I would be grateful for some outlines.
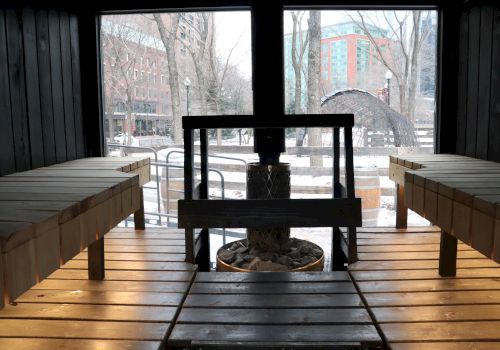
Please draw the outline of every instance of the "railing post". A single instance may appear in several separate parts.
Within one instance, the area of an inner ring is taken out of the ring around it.
[[[353,153],[352,132],[352,127],[348,126],[349,127],[344,127],[344,136],[345,158],[345,170],[347,193],[347,198],[355,198],[354,177]],[[348,227],[347,237],[348,249],[348,254],[347,258],[349,264],[356,262],[358,260],[357,255],[357,236],[356,227],[355,226],[351,227]]]
[[[184,195],[185,193],[184,200],[191,200],[193,199],[194,155],[194,149],[193,140],[194,134],[193,129],[187,128],[184,131]],[[186,256],[185,258],[186,262],[195,264],[194,231],[195,230],[186,228],[185,233]]]
[[[200,129],[200,166],[201,174],[200,195],[200,199],[208,199],[208,144],[207,129]],[[210,271],[210,243],[209,228],[203,228],[200,233],[200,249],[195,259],[197,264],[200,271]]]

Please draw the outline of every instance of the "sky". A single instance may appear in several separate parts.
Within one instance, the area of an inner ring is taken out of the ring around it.
[[[242,74],[247,78],[251,78],[252,67],[251,46],[251,16],[250,11],[222,11],[215,13],[217,40],[217,53],[222,60],[225,61],[231,49],[234,48],[230,59],[230,63],[237,66]],[[351,12],[352,17],[356,18],[355,11],[333,10],[321,10],[321,16],[322,26],[350,21],[349,12]],[[380,10],[376,11],[364,11],[369,13],[370,23],[378,26],[387,30],[387,23]],[[292,23],[290,11],[284,11],[284,33],[291,33],[292,29]],[[303,19],[303,30],[307,29],[307,12]],[[397,11],[399,16],[406,11]],[[392,11],[388,16],[393,16]]]
[[[217,53],[224,62],[233,48],[230,59],[230,63],[237,66],[242,74],[247,78],[251,78],[252,67],[251,46],[251,16],[250,11],[225,11],[223,12],[215,12],[216,34],[217,39],[216,44]]]
[[[252,70],[251,45],[251,16],[250,11],[226,11],[215,13],[217,40],[217,50],[219,57],[225,60],[232,47],[234,47],[230,62],[238,66],[240,71],[245,77],[250,78]],[[322,25],[326,25],[348,21],[350,20],[345,11],[336,10],[338,11],[322,11]],[[284,11],[284,34],[292,32],[292,23],[290,11]],[[307,29],[307,13],[303,20],[303,29]]]

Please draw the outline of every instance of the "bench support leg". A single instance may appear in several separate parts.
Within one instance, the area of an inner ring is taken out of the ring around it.
[[[143,189],[144,188],[140,187],[139,195],[140,205],[140,209],[135,212],[134,213],[134,223],[135,229],[145,230],[145,221],[144,208]]]
[[[192,229],[185,229],[185,262],[193,264],[195,264],[195,247],[194,234],[194,230]]]
[[[199,240],[200,244],[199,247],[200,247],[196,257],[195,261],[198,266],[198,271],[206,272],[210,272],[210,250],[209,233],[209,229],[203,229],[200,233]]]
[[[105,270],[104,247],[104,237],[97,240],[88,247],[88,276],[89,280],[100,280],[104,279],[105,275]]]
[[[341,229],[334,227],[332,230],[332,248],[331,257],[332,271],[342,271],[346,269],[345,264],[347,263],[347,259],[342,248],[342,243],[343,239]]]
[[[447,232],[441,229],[440,253],[439,258],[439,272],[440,276],[445,277],[452,277],[456,276],[456,269],[457,247],[457,238],[456,238]]]
[[[405,205],[404,190],[404,186],[402,185],[396,184],[396,228],[407,228],[407,222],[408,210],[406,206]]]

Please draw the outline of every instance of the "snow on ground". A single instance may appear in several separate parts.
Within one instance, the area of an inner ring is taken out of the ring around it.
[[[395,222],[394,197],[390,196],[381,196],[381,208],[379,209],[377,218],[370,221],[370,225],[385,226],[394,226]],[[307,186],[309,187],[318,186],[326,187],[331,186],[332,176],[292,175],[291,181],[293,186]],[[371,167],[388,168],[389,162],[389,157],[385,156],[354,156],[354,163],[355,167]],[[222,156],[236,158],[234,159],[223,159],[215,157],[210,157],[209,162],[210,166],[216,168],[216,164],[243,164],[237,158],[247,162],[253,162],[258,160],[255,154],[228,154]],[[292,167],[309,167],[309,157],[283,154],[280,161],[290,163]],[[182,148],[171,149],[158,151],[158,157],[160,162],[164,162],[168,151],[175,150],[169,158],[169,163],[176,163],[181,165],[183,161]],[[157,212],[157,201],[156,190],[150,189],[145,190],[145,207],[147,212]],[[235,182],[242,183],[246,182],[246,174],[242,172],[234,172],[222,171],[225,183]],[[427,225],[430,223],[413,212],[409,211],[408,223],[412,225]],[[240,199],[244,199],[246,195],[244,190],[225,189],[225,198]],[[292,193],[292,198],[329,198],[330,194],[314,194]],[[380,188],[394,188],[394,183],[386,176],[380,176]],[[220,198],[221,194],[220,188],[210,188],[210,195],[216,197]],[[324,167],[332,167],[332,157],[323,156]],[[212,171],[209,176],[210,180],[216,182],[220,181],[220,175]],[[137,153],[136,156],[149,156],[154,160],[154,153]],[[146,186],[156,187],[156,182],[151,182]],[[153,176],[155,175],[156,169],[152,165],[151,170]],[[120,155],[115,152],[109,155]],[[163,170],[159,169],[160,175]],[[309,232],[310,228],[304,231]],[[340,163],[343,164],[343,158]],[[161,206],[164,211],[162,202]]]

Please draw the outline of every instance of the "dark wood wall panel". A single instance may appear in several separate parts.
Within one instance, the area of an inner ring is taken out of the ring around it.
[[[76,149],[76,157],[80,158],[84,157],[85,153],[83,133],[82,106],[80,72],[80,52],[79,47],[78,24],[78,19],[76,15],[71,15],[69,19],[70,23],[71,58],[72,66],[72,91],[74,99],[74,117]]]
[[[457,121],[457,141],[456,152],[459,154],[465,154],[465,149],[467,114],[467,93],[468,59],[468,42],[469,14],[468,12],[462,12],[460,19],[460,28],[459,51],[458,89]]]
[[[473,7],[469,13],[468,42],[469,40],[468,51],[467,104],[466,134],[465,155],[474,157],[476,154],[476,140],[478,101],[479,59],[480,28],[481,10],[477,7]]]
[[[492,52],[491,69],[491,80],[490,103],[489,137],[488,159],[500,162],[500,8],[496,8],[493,17]]]
[[[49,34],[48,23],[48,15],[46,11],[36,11],[37,42],[37,48],[39,71],[40,104],[41,110],[42,131],[44,146],[44,156],[45,164],[47,165],[56,163],[56,152],[54,128],[53,110],[52,101],[52,88],[50,64]]]
[[[5,14],[6,16],[6,28],[8,59],[8,70],[11,106],[11,113],[14,141],[14,149],[16,162],[16,170],[21,171],[26,170],[30,168],[30,156],[28,126],[26,115],[25,79],[24,68],[24,60],[22,48],[22,35],[20,23],[17,13],[13,10],[8,9]]]
[[[83,157],[85,150],[82,122],[78,22],[78,17],[59,11],[17,7],[19,8],[0,8],[0,175],[39,167]]]
[[[500,121],[497,113],[499,108],[500,80],[498,76],[498,71],[500,66],[499,57],[500,43],[498,29],[500,19],[498,6],[473,4],[462,12],[460,27],[460,51],[458,81],[457,132],[456,153],[478,158],[500,161]]]
[[[76,147],[75,132],[73,91],[71,53],[71,48],[69,28],[69,16],[65,13],[61,13],[60,18],[61,56],[70,58],[61,60],[62,64],[62,77],[64,101],[64,108],[66,140],[67,159],[76,159]]]
[[[44,165],[43,138],[41,118],[40,102],[37,55],[36,36],[36,24],[34,10],[30,9],[26,9],[22,11],[23,45],[25,56],[26,86],[26,97],[28,118],[30,134],[30,149],[32,162],[31,163],[32,167],[40,167]]]
[[[476,153],[476,157],[484,159],[488,159],[488,139],[490,111],[490,87],[491,75],[492,31],[493,15],[494,9],[488,6],[481,9],[480,31],[481,35],[480,40],[479,63],[478,100],[477,118]]]
[[[56,152],[56,159],[58,163],[65,161],[67,157],[66,148],[66,137],[64,111],[64,99],[62,81],[61,47],[60,24],[60,17],[58,12],[54,11],[49,11],[48,17],[49,31],[50,60],[52,87],[52,96],[54,125]],[[60,98],[55,98],[57,96]]]
[[[3,175],[14,172],[16,167],[15,160],[14,144],[12,128],[11,108],[10,101],[9,76],[3,72],[8,72],[8,63],[6,37],[5,12],[0,9],[0,72],[2,72],[0,75],[0,166],[0,175]]]

